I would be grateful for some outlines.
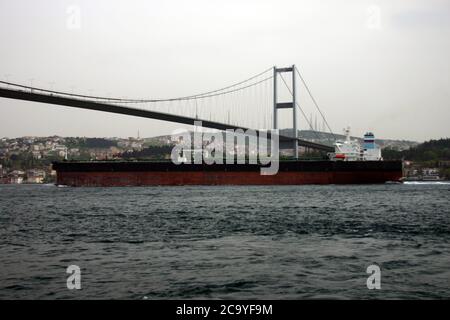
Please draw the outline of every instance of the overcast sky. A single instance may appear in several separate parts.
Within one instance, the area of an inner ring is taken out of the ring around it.
[[[346,126],[351,126],[353,135],[360,135],[371,129],[377,137],[424,141],[431,138],[450,137],[450,2],[446,0],[406,0],[302,1],[258,0],[122,1],[114,0],[58,1],[0,0],[0,79],[43,87],[89,94],[139,98],[146,97],[176,97],[215,89],[246,78],[274,65],[281,66],[296,64],[302,72],[334,131],[339,132]],[[142,137],[169,133],[180,125],[157,121],[0,98],[0,137],[59,135],[66,136],[136,136],[138,129]],[[300,128],[306,127],[300,119]]]

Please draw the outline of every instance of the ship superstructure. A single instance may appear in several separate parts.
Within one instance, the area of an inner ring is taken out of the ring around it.
[[[380,161],[384,159],[382,159],[381,150],[375,142],[375,135],[371,132],[367,132],[364,136],[363,144],[362,145],[356,140],[352,140],[350,136],[350,128],[348,127],[344,130],[345,136],[345,140],[340,140],[336,141],[334,145],[335,149],[335,153],[330,153],[329,156],[330,160],[337,161]]]

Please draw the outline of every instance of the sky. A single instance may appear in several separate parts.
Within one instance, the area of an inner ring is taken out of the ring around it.
[[[376,137],[422,141],[450,136],[450,2],[446,0],[352,0],[346,1],[324,0],[189,0],[120,1],[116,0],[56,1],[0,0],[0,79],[13,82],[70,92],[117,97],[142,98],[178,97],[220,88],[247,78],[274,65],[281,67],[296,63],[334,132],[340,133],[344,127],[350,126],[353,135],[361,136],[367,131],[373,131]],[[132,137],[139,131],[141,138],[170,133],[182,125],[86,110],[0,98],[0,137],[43,136]],[[305,129],[305,121],[299,118],[300,129]]]

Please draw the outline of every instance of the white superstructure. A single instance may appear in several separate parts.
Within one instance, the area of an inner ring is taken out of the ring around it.
[[[377,144],[375,144],[375,138],[373,133],[372,132],[368,132],[364,135],[363,150],[363,160],[366,161],[378,161],[382,160],[381,150]]]
[[[344,131],[346,137],[344,141],[337,140],[334,145],[335,149],[335,152],[329,154],[330,159],[334,161],[382,161],[381,150],[375,143],[374,133],[369,132],[364,135],[364,142],[362,146],[357,140],[352,140],[350,137],[350,129],[348,126]]]

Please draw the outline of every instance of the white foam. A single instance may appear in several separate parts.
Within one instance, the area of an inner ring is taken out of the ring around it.
[[[404,184],[417,185],[450,185],[450,181],[406,181],[402,183]]]

